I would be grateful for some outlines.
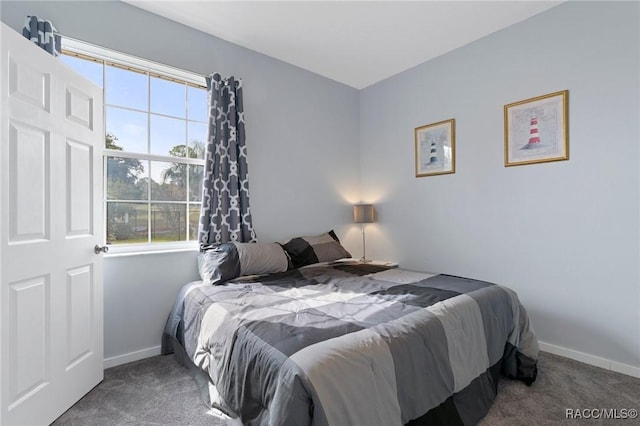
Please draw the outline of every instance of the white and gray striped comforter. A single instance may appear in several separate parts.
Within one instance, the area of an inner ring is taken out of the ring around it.
[[[171,352],[176,343],[181,344],[191,362],[208,374],[217,406],[240,417],[244,424],[269,425],[378,425],[385,426],[410,424],[474,424],[485,415],[495,397],[499,373],[531,383],[535,380],[538,345],[525,310],[512,290],[498,285],[462,278],[365,265],[317,265],[263,277],[239,279],[217,286],[194,284],[185,287],[167,323],[163,352]]]

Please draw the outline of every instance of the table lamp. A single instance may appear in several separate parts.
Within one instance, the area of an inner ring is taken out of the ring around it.
[[[375,222],[375,212],[373,204],[357,204],[353,206],[353,217],[354,223],[358,223],[362,224],[363,255],[360,261],[365,263],[372,261],[366,258],[365,233],[365,224]]]

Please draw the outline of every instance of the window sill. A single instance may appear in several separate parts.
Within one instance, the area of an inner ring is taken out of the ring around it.
[[[135,245],[126,245],[120,246],[109,245],[109,252],[103,257],[108,258],[130,256],[149,255],[158,254],[184,252],[199,252],[199,247],[197,242],[190,242],[188,243],[177,243],[155,244],[151,245],[147,244]]]

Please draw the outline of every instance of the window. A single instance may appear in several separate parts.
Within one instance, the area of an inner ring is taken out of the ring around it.
[[[201,198],[201,183],[204,171],[204,150],[207,133],[207,95],[203,77],[136,58],[66,39],[62,60],[71,67],[104,89],[105,133],[104,157],[105,161],[105,223],[107,244],[118,245],[171,243],[197,240],[197,236]]]

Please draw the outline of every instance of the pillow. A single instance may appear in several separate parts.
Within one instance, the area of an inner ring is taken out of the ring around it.
[[[205,247],[198,256],[198,268],[202,280],[213,285],[220,284],[239,276],[280,272],[286,271],[289,266],[288,258],[281,246],[276,243],[223,243]]]
[[[350,258],[351,254],[341,245],[339,240],[333,230],[327,233],[316,236],[306,236],[293,238],[283,245],[283,247],[291,259],[294,268],[296,268],[315,263],[322,262],[329,262],[344,258]]]

